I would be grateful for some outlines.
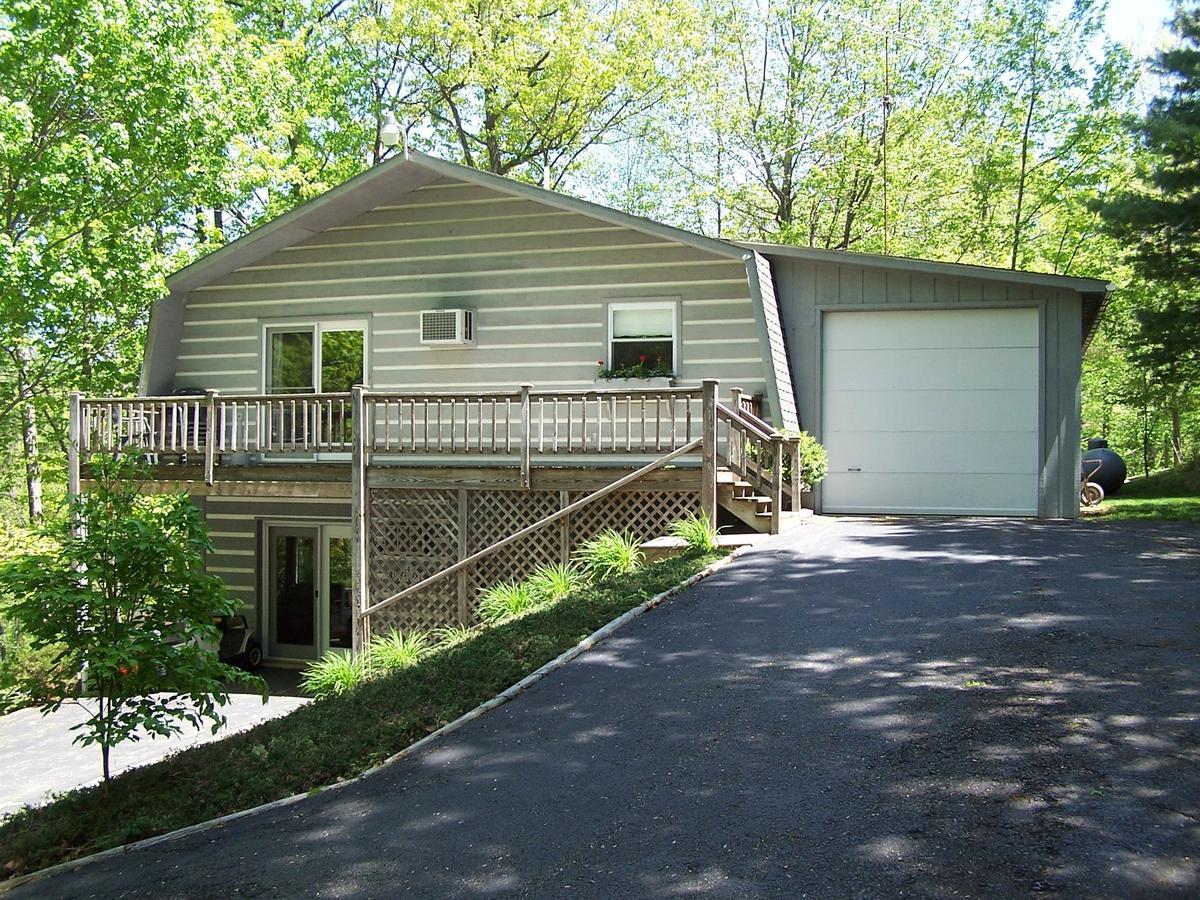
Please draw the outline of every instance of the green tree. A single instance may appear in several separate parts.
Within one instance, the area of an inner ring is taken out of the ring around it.
[[[1115,192],[1098,206],[1109,232],[1130,248],[1129,262],[1146,284],[1145,303],[1136,313],[1138,327],[1132,337],[1130,354],[1155,384],[1169,414],[1172,462],[1183,463],[1185,452],[1184,418],[1196,406],[1200,379],[1200,7],[1190,3],[1191,9],[1179,7],[1173,23],[1178,43],[1157,55],[1156,67],[1167,83],[1167,93],[1154,99],[1136,128],[1144,150],[1140,181],[1130,189]]]
[[[692,21],[689,3],[663,4],[649,0],[604,4],[573,0],[410,0],[397,4],[390,30],[401,57],[413,61],[420,75],[419,95],[405,115],[427,129],[436,147],[470,166],[501,174],[522,174],[549,186],[557,186],[583,155],[653,109],[678,88],[675,50],[686,45]]]
[[[49,546],[16,555],[0,567],[0,586],[13,599],[7,610],[35,651],[52,649],[58,673],[83,672],[83,697],[61,690],[62,679],[47,679],[27,687],[45,713],[76,702],[89,713],[75,741],[100,746],[105,781],[110,780],[110,748],[123,741],[180,733],[184,725],[211,724],[214,734],[225,720],[219,709],[228,702],[228,681],[256,683],[266,697],[265,683],[219,661],[213,645],[220,638],[212,616],[233,614],[238,606],[215,576],[204,574],[204,556],[213,549],[199,512],[184,494],[144,495],[139,492],[147,473],[134,458],[96,458],[92,463],[93,487],[72,503],[66,520],[44,533]]]
[[[180,223],[226,165],[226,146],[243,111],[238,85],[240,60],[228,18],[214,0],[6,0],[0,6],[0,421],[19,417],[29,518],[37,521],[43,512],[39,427],[45,423],[48,404],[61,419],[62,398],[72,385],[85,384],[91,390],[126,387],[140,352],[140,328],[150,301],[161,293],[163,256],[173,250]]]

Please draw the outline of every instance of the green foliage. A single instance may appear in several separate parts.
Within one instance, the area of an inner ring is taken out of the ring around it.
[[[711,552],[717,550],[719,546],[719,529],[710,522],[707,516],[701,515],[694,515],[672,523],[669,529],[669,535],[685,540],[691,549],[703,552]]]
[[[300,687],[306,693],[317,698],[322,698],[344,694],[359,685],[372,674],[368,656],[360,654],[355,656],[336,650],[329,650],[319,659],[306,666],[300,681]]]
[[[44,532],[48,547],[21,554],[0,565],[0,584],[12,599],[6,612],[19,626],[32,651],[51,651],[57,677],[45,683],[22,685],[44,711],[54,711],[75,697],[61,688],[64,674],[85,671],[89,717],[78,727],[77,743],[100,745],[106,781],[111,747],[145,732],[159,737],[179,733],[184,725],[220,727],[224,720],[219,708],[228,701],[227,682],[247,681],[267,690],[261,681],[219,661],[213,648],[220,638],[212,616],[236,613],[237,605],[216,577],[204,574],[204,556],[212,547],[198,509],[183,494],[148,496],[138,493],[145,472],[134,459],[97,457],[92,464],[93,486],[73,503],[66,521]]]
[[[0,859],[14,862],[14,875],[288,796],[313,790],[356,775],[490,698],[555,657],[638,602],[682,582],[718,557],[691,553],[655,564],[630,577],[609,581],[490,628],[475,629],[469,639],[428,656],[416,666],[364,681],[346,694],[314,701],[289,714],[208,744],[196,746],[148,766],[124,772],[114,778],[107,796],[97,788],[78,789],[42,807],[23,810],[0,824]]]
[[[526,612],[541,602],[526,583],[505,582],[496,585],[484,591],[477,606],[477,615],[485,623],[493,624]]]
[[[1194,420],[1200,403],[1200,115],[1200,8],[1179,8],[1173,24],[1179,41],[1157,55],[1157,67],[1166,80],[1166,93],[1154,99],[1136,127],[1141,143],[1136,180],[1095,203],[1107,231],[1126,248],[1128,260],[1139,280],[1131,290],[1137,306],[1125,309],[1126,326],[1116,344],[1133,367],[1116,383],[1138,412],[1137,435],[1143,470],[1148,472],[1157,459],[1157,444],[1152,435],[1164,419],[1169,438],[1168,464],[1179,465],[1200,443]]]
[[[802,480],[806,489],[810,490],[821,482],[826,476],[828,472],[828,457],[827,452],[823,445],[807,432],[803,431],[794,432],[785,428],[784,432],[787,436],[796,438],[802,469]],[[789,458],[785,463],[785,475],[790,478],[790,468],[791,462]]]
[[[644,361],[631,365],[612,367],[602,367],[597,374],[597,378],[602,380],[625,379],[648,379],[662,377],[673,377],[674,373],[670,367],[662,364],[653,364]]]
[[[628,575],[638,570],[643,565],[644,557],[637,541],[630,534],[623,534],[611,529],[606,529],[593,538],[585,542],[577,553],[578,559],[595,580],[600,580],[622,575]]]
[[[6,3],[0,17],[0,172],[4,173],[4,213],[0,218],[0,344],[9,350],[0,360],[0,437],[11,443],[19,433],[27,439],[22,453],[31,495],[41,488],[39,466],[47,442],[38,427],[61,434],[66,390],[79,386],[93,392],[129,390],[140,361],[142,332],[150,302],[162,293],[166,252],[192,223],[196,207],[218,193],[229,144],[239,126],[248,124],[237,74],[244,59],[222,7],[212,0],[126,0],[116,3],[47,0],[35,3]],[[40,515],[31,496],[31,517]]]
[[[1087,514],[1087,518],[1099,517],[1105,521],[1150,520],[1200,522],[1200,461],[1126,482],[1120,494],[1108,498],[1094,511]]]
[[[534,571],[525,583],[537,602],[550,602],[559,600],[588,586],[589,580],[586,574],[573,564],[553,564],[540,567]]]
[[[469,639],[476,633],[476,629],[467,625],[450,625],[437,628],[431,634],[437,648],[444,648],[459,644]]]
[[[395,628],[386,634],[373,638],[368,651],[369,669],[381,672],[389,672],[415,665],[433,646],[429,633],[417,630],[403,631]]]

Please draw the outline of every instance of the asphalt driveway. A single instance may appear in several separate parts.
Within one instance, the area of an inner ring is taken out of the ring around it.
[[[424,752],[348,788],[26,886],[18,896],[428,896],[644,897],[1190,895],[1200,894],[1200,532],[1193,526],[841,519],[820,522],[763,545],[495,711]]]

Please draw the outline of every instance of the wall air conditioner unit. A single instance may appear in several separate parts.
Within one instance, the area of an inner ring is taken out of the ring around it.
[[[420,312],[420,343],[424,345],[443,347],[470,347],[475,345],[474,311],[465,309],[446,309],[442,310],[426,310]]]

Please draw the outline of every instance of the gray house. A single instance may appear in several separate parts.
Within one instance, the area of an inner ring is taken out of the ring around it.
[[[1074,517],[1078,511],[1080,353],[1112,287],[1100,281],[842,252],[714,240],[538,188],[415,153],[381,164],[179,271],[153,312],[139,397],[74,399],[75,472],[91,453],[134,447],[156,459],[161,489],[186,488],[204,511],[218,550],[210,566],[244,602],[275,659],[302,659],[365,639],[371,628],[469,619],[476,590],[545,561],[567,558],[577,544],[606,526],[653,538],[680,515],[699,511],[759,530],[779,530],[801,519],[801,479],[789,431],[803,427],[826,445],[832,465],[809,503],[819,512]]]

